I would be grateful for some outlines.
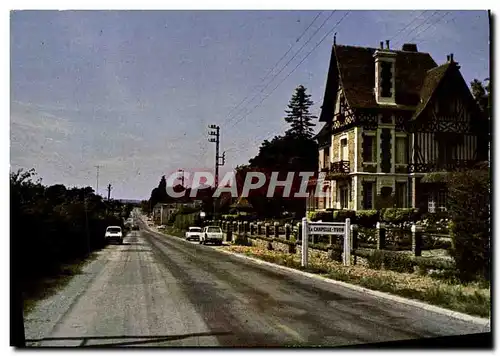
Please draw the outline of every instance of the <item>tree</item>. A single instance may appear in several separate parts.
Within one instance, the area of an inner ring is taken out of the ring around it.
[[[481,131],[486,133],[486,137],[488,146],[487,150],[490,151],[491,139],[491,82],[489,78],[487,78],[482,82],[475,78],[471,83],[471,90],[474,97],[480,109],[485,115],[487,119],[482,126]],[[483,146],[487,144],[482,142],[480,144],[482,148]]]
[[[473,95],[481,110],[489,117],[491,117],[491,95],[490,91],[491,87],[491,83],[489,78],[485,78],[484,83],[475,78],[471,83],[471,90]]]
[[[286,115],[285,121],[292,125],[290,129],[286,131],[286,136],[290,136],[296,138],[307,138],[311,139],[313,136],[313,127],[316,125],[311,121],[317,117],[308,112],[313,103],[310,97],[312,95],[306,94],[306,88],[300,84],[296,89],[288,105],[289,110],[285,110]]]

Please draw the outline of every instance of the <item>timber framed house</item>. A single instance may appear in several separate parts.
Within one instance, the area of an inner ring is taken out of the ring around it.
[[[405,208],[411,207],[433,212],[446,209],[446,187],[444,183],[428,182],[424,178],[428,173],[469,169],[479,162],[488,160],[488,124],[485,115],[481,112],[460,72],[460,67],[451,54],[446,63],[438,66],[428,53],[418,52],[416,44],[404,44],[401,50],[392,50],[386,40],[386,47],[382,41],[379,48],[368,48],[333,44],[323,103],[319,120],[324,125],[316,137],[319,144],[319,168],[325,177],[325,197],[310,197],[307,204],[308,210],[339,209],[360,210],[392,207]]]

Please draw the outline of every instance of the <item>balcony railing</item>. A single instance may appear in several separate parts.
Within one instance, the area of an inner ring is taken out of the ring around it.
[[[478,162],[474,160],[453,160],[448,162],[438,162],[422,163],[408,164],[408,172],[411,173],[429,172],[448,171],[463,171],[471,169],[475,166]]]
[[[343,177],[350,173],[350,165],[349,161],[338,161],[336,162],[330,162],[330,164],[328,168],[321,171],[326,172],[326,179],[335,179],[341,177]]]

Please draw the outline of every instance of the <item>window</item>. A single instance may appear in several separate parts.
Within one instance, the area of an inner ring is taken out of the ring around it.
[[[346,209],[348,208],[349,196],[349,189],[347,185],[346,185],[339,187],[339,194],[340,208],[342,209]]]
[[[436,206],[438,211],[445,211],[447,210],[446,206],[447,198],[447,194],[445,190],[441,190],[437,192]]]
[[[324,160],[323,167],[325,168],[329,168],[330,164],[329,149],[330,148],[325,148],[324,151],[324,156],[323,154]]]
[[[343,161],[347,161],[348,159],[348,152],[347,139],[345,138],[340,140],[341,155],[340,160]]]
[[[374,162],[376,161],[375,156],[375,147],[376,149],[375,142],[375,136],[364,135],[363,138],[363,162]]]
[[[438,142],[438,162],[439,166],[444,168],[445,167],[452,162],[452,154],[454,149],[453,144],[453,142],[447,141],[445,137],[442,137]]]
[[[439,191],[429,194],[428,205],[428,209],[429,213],[434,213],[437,211],[446,211],[447,192],[444,190],[439,190]]]
[[[399,208],[406,208],[407,206],[407,199],[408,195],[407,190],[407,186],[406,182],[397,182],[396,185],[396,207]]]
[[[380,92],[379,92],[381,97],[389,98],[392,97],[392,63],[390,62],[383,61],[379,64],[381,65],[380,82]]]
[[[408,147],[407,142],[407,137],[396,137],[396,153],[395,151],[396,164],[406,164],[408,163],[407,156],[408,158],[408,154],[407,147]]]
[[[374,182],[363,182],[363,209],[364,209],[368,210],[373,209],[373,205],[374,195],[373,197],[374,189]]]

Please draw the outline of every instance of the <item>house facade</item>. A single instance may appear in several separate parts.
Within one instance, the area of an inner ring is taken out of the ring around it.
[[[488,160],[488,126],[486,118],[480,110],[460,72],[460,67],[451,54],[446,63],[438,66],[428,53],[419,52],[415,44],[404,44],[401,50],[391,49],[387,40],[385,48],[382,41],[379,48],[370,48],[338,45],[333,44],[324,98],[319,121],[325,123],[316,137],[319,144],[319,174],[324,176],[324,197],[309,197],[308,210],[340,209],[359,210],[393,207],[404,208],[414,207],[433,212],[446,209],[446,186],[441,183],[426,183],[425,176],[432,172],[444,172],[469,169],[479,162]]]

